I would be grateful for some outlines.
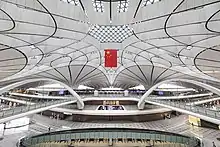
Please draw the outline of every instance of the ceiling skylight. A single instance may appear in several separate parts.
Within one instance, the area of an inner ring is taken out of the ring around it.
[[[98,12],[104,12],[104,6],[102,1],[100,0],[93,0],[93,6],[95,11]]]
[[[119,13],[124,12],[126,12],[128,10],[129,0],[125,0],[123,1],[119,1],[118,3],[118,7],[117,5],[118,11]]]
[[[125,39],[134,34],[133,33],[132,29],[128,26],[126,25],[122,25],[114,26],[115,25],[105,26],[95,25],[91,27],[89,31],[89,34],[100,41],[102,43],[109,43],[107,42],[119,43],[123,42]]]
[[[66,2],[70,4],[72,4],[76,6],[80,3],[79,2],[78,0],[62,0],[60,1]]]
[[[160,0],[144,0],[143,2],[143,6],[145,6],[156,3],[157,2],[162,1]]]

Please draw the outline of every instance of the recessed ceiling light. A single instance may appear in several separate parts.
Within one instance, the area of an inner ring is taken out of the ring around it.
[[[37,46],[31,45],[30,48],[35,49],[36,47]]]
[[[34,57],[31,57],[31,59],[36,59],[36,56],[32,56]]]
[[[190,45],[189,45],[185,48],[188,50],[190,50],[194,47]]]
[[[156,2],[160,2],[162,0],[144,0],[143,5],[144,6],[145,6],[156,3]]]

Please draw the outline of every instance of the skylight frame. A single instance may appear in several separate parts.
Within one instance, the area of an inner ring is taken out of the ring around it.
[[[95,11],[97,12],[104,13],[104,6],[103,1],[99,0],[93,0],[93,6]]]
[[[100,43],[120,43],[122,42],[129,37],[133,35],[133,32],[131,28],[127,25],[115,25],[117,26],[111,25],[105,25],[101,26],[99,25],[95,25],[90,28],[89,33],[90,35],[100,41]]]
[[[143,3],[143,5],[144,7],[149,5],[154,4],[161,1],[162,0],[144,0]]]
[[[78,6],[79,2],[78,0],[59,0],[73,5]]]
[[[118,6],[117,7],[118,13],[127,12],[128,10],[129,4],[129,0],[121,0],[118,2]]]

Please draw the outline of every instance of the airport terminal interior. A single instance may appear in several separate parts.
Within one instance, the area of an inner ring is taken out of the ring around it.
[[[220,147],[220,0],[0,0],[0,147]]]

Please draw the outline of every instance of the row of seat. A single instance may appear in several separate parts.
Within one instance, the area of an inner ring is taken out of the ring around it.
[[[75,147],[73,146],[82,147],[101,147],[110,145],[108,140],[101,140],[103,141],[96,140],[92,141],[86,140],[83,141],[77,140],[73,141],[69,141],[53,142],[47,142],[38,144],[33,146],[34,147]],[[168,142],[154,141],[148,141],[144,140],[140,141],[135,140],[129,141],[125,139],[122,141],[116,141],[118,140],[113,141],[112,145],[114,145],[114,147],[132,147],[136,146],[141,147],[188,147],[188,146],[184,144],[172,143]]]

